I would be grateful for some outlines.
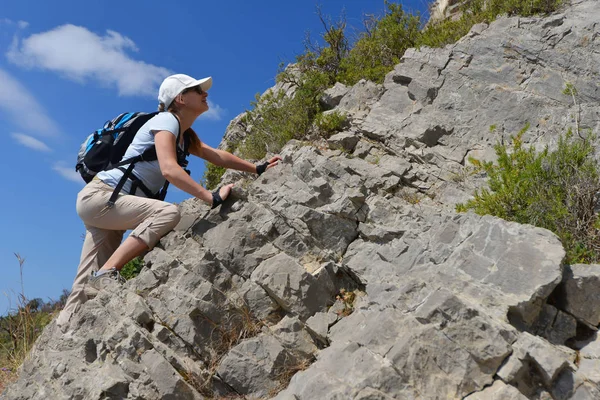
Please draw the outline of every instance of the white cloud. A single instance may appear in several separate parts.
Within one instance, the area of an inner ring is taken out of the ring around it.
[[[19,20],[21,21],[17,21],[17,25],[20,29],[24,29],[28,27],[29,25],[29,23],[25,21]]]
[[[209,100],[208,102],[209,106],[209,110],[201,115],[200,118],[202,118],[219,121],[223,118],[225,113],[227,111],[218,105],[213,103]]]
[[[24,146],[37,151],[46,152],[50,152],[53,150],[41,141],[30,136],[24,134],[18,133],[12,133],[12,137],[19,143]]]
[[[52,136],[56,136],[58,132],[57,124],[48,116],[45,110],[37,101],[34,97],[20,82],[5,71],[0,69],[0,102],[0,111],[4,111],[16,126],[25,131],[39,135]]]
[[[147,95],[156,96],[158,87],[164,78],[171,73],[168,69],[133,59],[127,52],[137,52],[137,47],[132,40],[116,32],[108,30],[104,36],[99,36],[83,27],[67,24],[42,33],[34,34],[22,40],[16,39],[7,54],[8,59],[15,64],[29,68],[38,68],[52,71],[63,75],[68,78],[82,83],[90,79],[96,80],[106,86],[116,86],[120,95]]]
[[[80,174],[76,172],[74,167],[66,167],[64,163],[58,162],[53,165],[52,169],[60,174],[64,178],[71,181],[81,184],[83,186],[85,183],[82,178]]]

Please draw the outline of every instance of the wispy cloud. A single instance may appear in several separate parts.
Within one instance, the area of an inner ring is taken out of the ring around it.
[[[20,20],[18,21],[13,21],[7,18],[1,18],[0,21],[0,26],[3,25],[11,26],[15,25],[20,29],[24,29],[28,27],[29,23],[25,21]]]
[[[213,103],[209,100],[208,102],[209,106],[209,110],[201,115],[200,118],[203,118],[218,121],[222,120],[226,112],[227,111],[218,105]]]
[[[168,69],[133,59],[128,53],[138,51],[134,41],[114,31],[108,30],[104,36],[97,35],[84,27],[67,24],[58,27],[46,32],[34,34],[24,39],[16,39],[7,53],[8,59],[15,64],[29,68],[36,68],[53,71],[79,82],[84,82],[91,79],[99,82],[104,85],[116,87],[120,95],[156,95],[158,87],[164,78],[171,73]]]
[[[65,163],[61,162],[56,162],[52,167],[52,169],[60,174],[64,178],[71,181],[78,183],[82,186],[84,185],[84,181],[79,173],[75,171],[74,167],[69,167],[65,166]]]
[[[31,149],[42,152],[50,152],[53,150],[43,142],[30,136],[24,134],[18,133],[12,133],[11,136],[20,144]]]
[[[5,71],[0,69],[0,103],[0,111],[5,112],[15,125],[31,134],[46,136],[54,136],[58,135],[58,128],[56,123],[47,115],[46,111],[37,101],[34,97],[20,82]]]

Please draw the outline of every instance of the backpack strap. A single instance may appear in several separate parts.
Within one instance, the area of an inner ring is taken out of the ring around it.
[[[177,162],[184,170],[189,176],[190,172],[187,168],[188,163],[187,159],[188,153],[188,149],[190,141],[189,135],[186,130],[186,132],[181,132],[181,125],[178,118],[179,127],[179,131],[176,142]],[[158,193],[156,198],[159,200],[164,200],[170,183],[167,179],[164,184]],[[184,149],[182,152],[179,146],[181,135],[183,135],[184,145]]]
[[[152,192],[143,182],[143,181],[136,176],[132,173],[130,173],[129,178],[132,182],[130,193],[135,194],[137,189],[141,189],[144,194],[149,198],[156,198],[157,194]],[[125,173],[126,172],[126,168],[120,168],[118,169],[124,172]]]
[[[165,183],[158,193],[152,193],[148,187],[138,178],[132,172],[136,163],[140,161],[152,161],[157,160],[156,147],[153,145],[145,150],[142,154],[120,162],[112,166],[117,168],[123,172],[123,175],[119,181],[109,200],[106,204],[108,208],[112,208],[125,184],[128,178],[132,180],[131,192],[135,194],[136,188],[140,188],[147,197],[161,200],[165,199],[170,182],[166,179]],[[177,162],[190,175],[190,171],[186,168],[188,164],[187,158],[189,147],[191,140],[187,132],[181,132],[181,125],[178,118],[179,131],[176,140]],[[184,143],[184,150],[180,150],[179,143],[183,133]],[[128,164],[127,169],[121,167]]]
[[[131,192],[134,193],[138,187],[142,190],[147,197],[151,198],[155,198],[156,194],[151,192],[149,188],[139,179],[132,172],[136,163],[140,161],[151,161],[156,160],[156,151],[154,146],[145,150],[142,154],[123,161],[115,165],[116,168],[123,172],[122,176],[114,190],[107,204],[109,208],[113,207],[128,178],[132,180]],[[123,166],[129,164],[126,170]]]

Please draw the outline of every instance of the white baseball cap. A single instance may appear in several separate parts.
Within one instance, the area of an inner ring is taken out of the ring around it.
[[[177,74],[166,77],[159,89],[158,100],[165,105],[165,109],[169,107],[174,99],[184,90],[196,86],[200,86],[203,91],[209,90],[212,85],[212,77],[203,78],[198,80],[184,74]]]

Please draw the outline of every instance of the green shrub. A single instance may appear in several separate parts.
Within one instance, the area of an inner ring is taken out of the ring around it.
[[[337,111],[326,114],[322,113],[317,114],[314,121],[320,135],[326,138],[328,138],[332,135],[343,130],[347,120],[346,115]]]
[[[489,214],[511,221],[533,225],[551,230],[559,236],[565,247],[568,263],[584,262],[588,263],[600,261],[600,255],[596,250],[600,244],[598,233],[600,222],[594,211],[596,193],[600,190],[600,176],[597,164],[593,157],[593,148],[590,136],[582,140],[574,137],[570,130],[559,138],[557,149],[552,152],[547,148],[540,152],[536,152],[533,147],[523,147],[522,136],[527,127],[512,139],[511,149],[505,145],[496,145],[495,149],[498,156],[497,164],[472,161],[489,175],[489,188],[476,192],[474,198],[466,203],[457,205],[457,211],[473,210],[480,215]]]
[[[324,80],[326,87],[335,84],[342,63],[347,56],[350,48],[349,42],[345,32],[347,26],[345,16],[342,14],[337,22],[332,22],[331,18],[322,14],[320,7],[317,7],[317,14],[323,26],[325,31],[321,36],[324,46],[311,40],[310,35],[308,35],[305,41],[305,52],[295,58],[300,72],[304,74],[311,72],[321,74],[320,80]]]
[[[340,71],[336,79],[348,85],[353,85],[361,79],[367,79],[381,84],[386,74],[393,69],[407,49],[416,45],[419,35],[420,17],[405,13],[402,9],[401,4],[392,3],[386,0],[387,13],[379,20],[373,16],[365,21],[365,32],[361,33],[353,48],[348,52],[348,56],[342,60]]]
[[[247,112],[246,122],[249,123],[250,133],[240,147],[240,153],[242,157],[257,160],[263,158],[269,152],[277,152],[290,140],[295,137],[298,132],[304,130],[307,123],[306,113],[300,108],[294,106],[294,99],[285,95],[285,92],[280,91],[276,93],[269,92],[261,97],[257,95],[253,110]]]
[[[221,180],[222,177],[226,170],[226,168],[218,166],[208,162],[205,162],[205,169],[201,183],[209,190],[216,189]]]
[[[279,152],[284,145],[291,139],[299,139],[305,137],[308,133],[315,115],[318,109],[317,91],[311,90],[306,81],[312,74],[307,75],[296,90],[294,97],[287,96],[282,90],[276,93],[269,92],[262,96],[258,96],[253,104],[254,109],[247,112],[247,117],[245,121],[248,125],[250,132],[246,139],[240,146],[239,150],[242,157],[257,160],[262,158],[269,152],[274,153]]]
[[[485,18],[480,14],[464,13],[457,20],[448,19],[430,24],[423,30],[417,41],[417,47],[426,46],[435,48],[444,47],[445,45],[454,43],[467,34],[474,25],[485,20]]]
[[[276,153],[291,139],[304,139],[315,122],[322,125],[322,121],[315,121],[322,111],[318,101],[325,90],[339,81],[352,86],[362,78],[381,83],[387,73],[393,69],[408,48],[421,46],[440,47],[455,42],[466,34],[474,24],[481,22],[491,22],[499,15],[529,15],[555,11],[565,0],[472,0],[465,3],[460,19],[432,22],[421,30],[421,17],[404,12],[400,3],[395,3],[385,0],[386,12],[381,18],[370,17],[364,23],[364,30],[352,45],[345,33],[347,26],[344,16],[334,23],[318,9],[318,14],[325,31],[320,37],[322,43],[314,42],[307,37],[304,53],[297,56],[294,68],[280,72],[276,82],[288,84],[295,91],[291,97],[282,92],[268,93],[262,96],[257,95],[243,122],[249,134],[239,148],[241,157],[260,160],[269,152]]]
[[[524,16],[530,16],[538,14],[547,14],[555,11],[566,2],[563,0],[487,0],[485,9],[484,10],[480,3],[484,0],[476,0],[478,1],[473,3],[479,3],[476,7],[486,13],[488,18],[492,19],[500,15],[505,14],[509,16],[517,15]]]
[[[123,267],[120,271],[121,276],[127,280],[131,279],[137,276],[141,271],[144,265],[143,257],[137,257],[132,260],[123,266]]]
[[[514,16],[512,15],[529,16],[540,14],[547,14],[556,11],[564,4],[564,0],[472,0],[465,3],[462,7],[462,13],[459,19],[448,19],[430,23],[423,30],[417,41],[417,46],[442,47],[448,44],[454,43],[469,32],[473,25],[483,22],[490,23],[494,21],[498,16],[503,15]]]

